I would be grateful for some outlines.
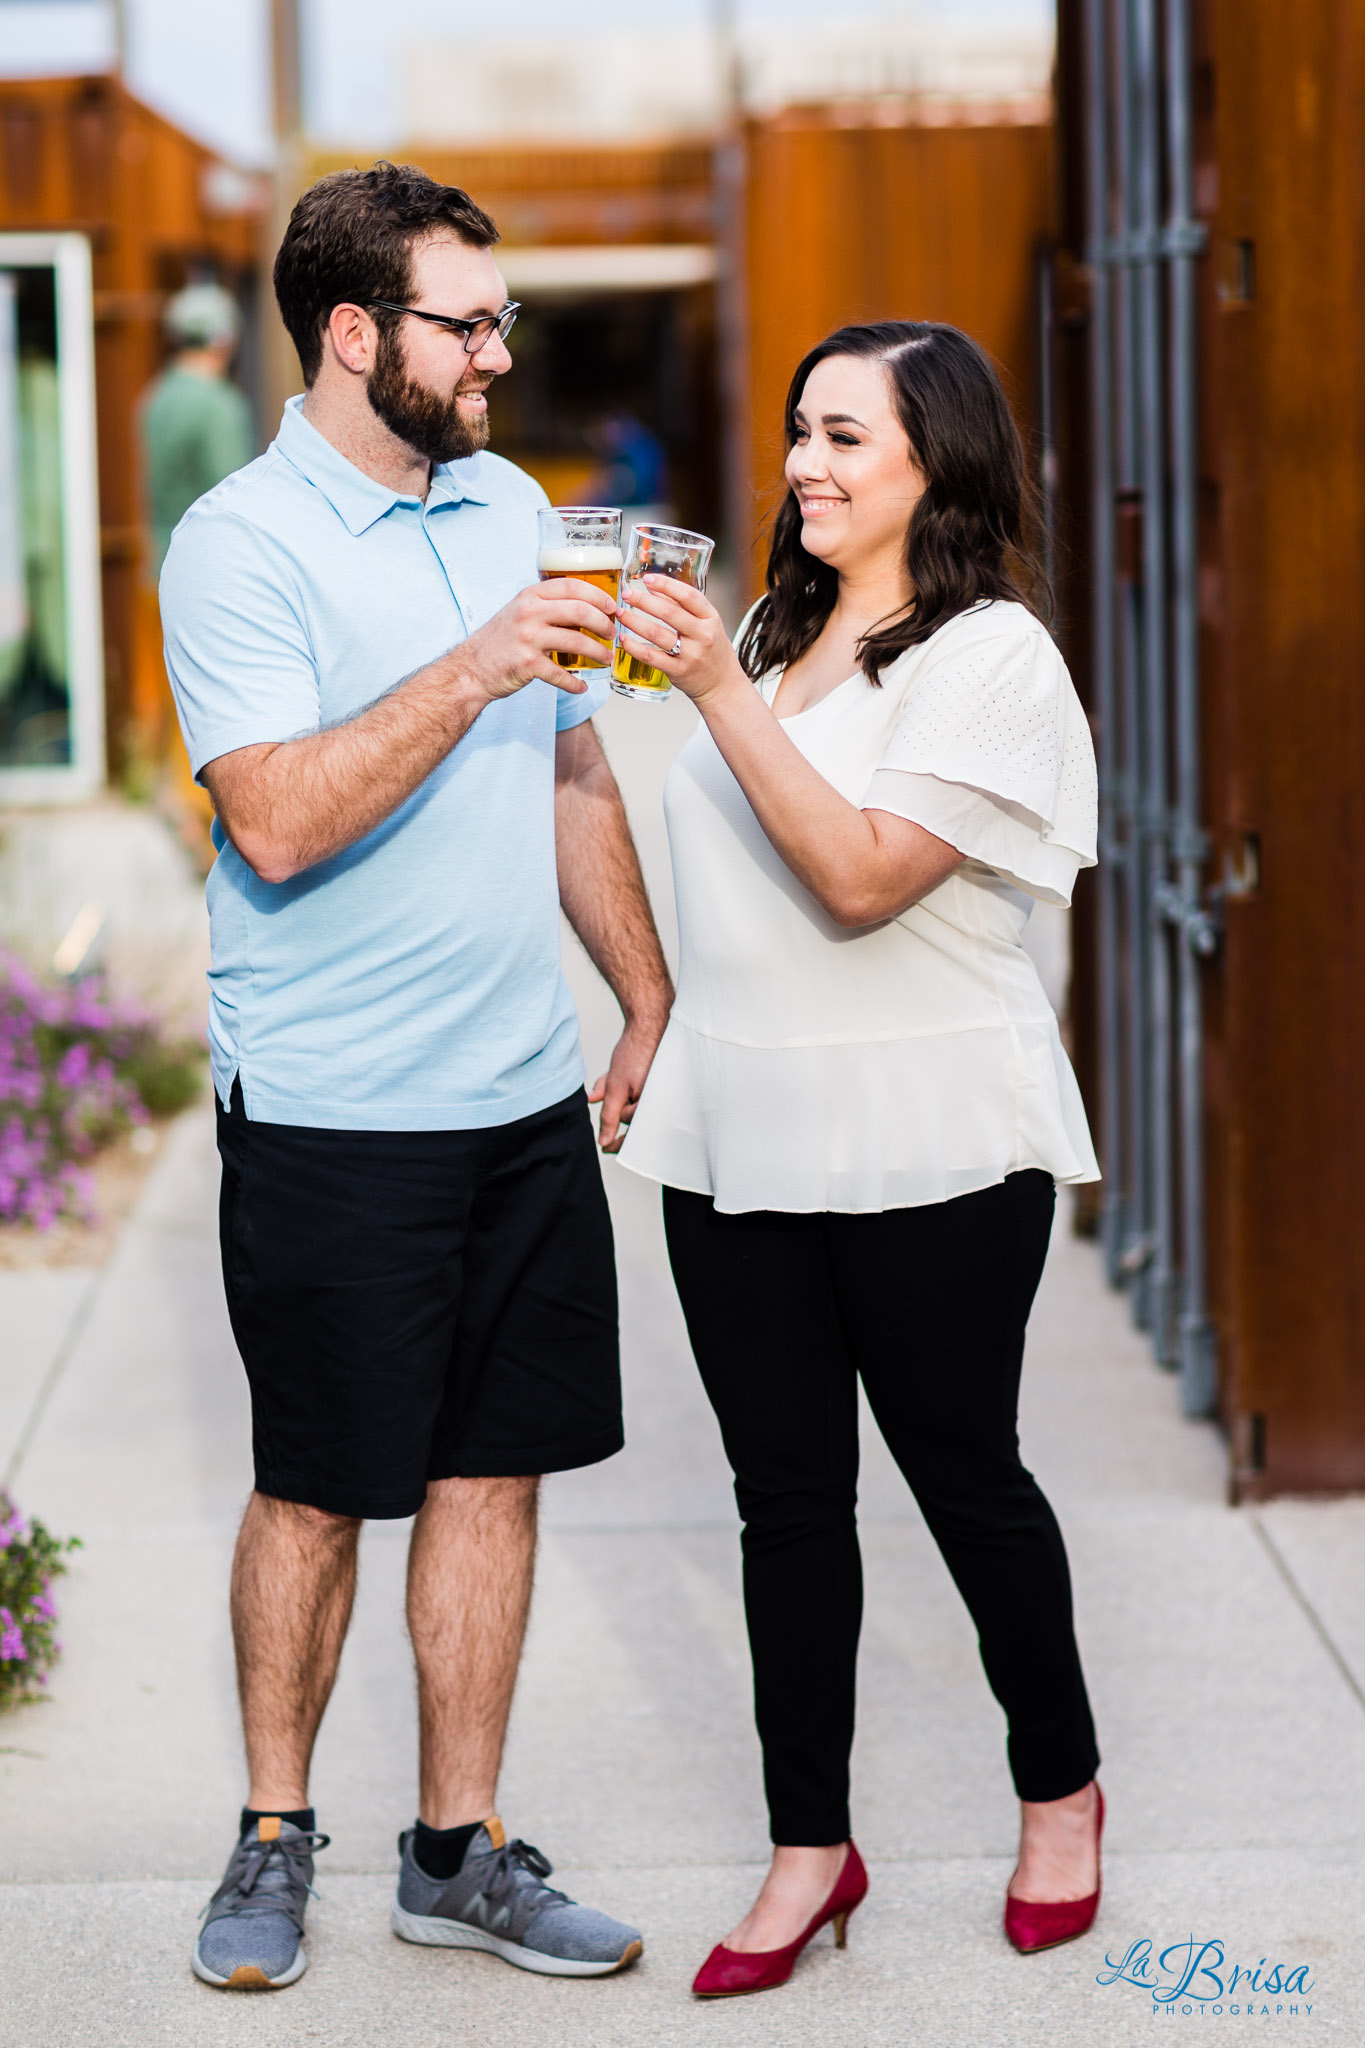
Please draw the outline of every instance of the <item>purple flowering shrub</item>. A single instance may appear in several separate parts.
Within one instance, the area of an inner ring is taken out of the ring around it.
[[[79,1539],[55,1539],[39,1520],[25,1520],[5,1493],[0,1492],[0,1707],[18,1702],[46,1685],[48,1672],[63,1647],[55,1638],[57,1611],[50,1592],[53,1581],[67,1570],[64,1553],[79,1547]]]
[[[61,1217],[90,1218],[92,1179],[83,1163],[123,1130],[184,1106],[197,1093],[202,1049],[192,1042],[167,1043],[151,1015],[113,997],[98,975],[70,984],[44,984],[14,957],[0,953],[0,1222],[23,1222],[45,1230]]]

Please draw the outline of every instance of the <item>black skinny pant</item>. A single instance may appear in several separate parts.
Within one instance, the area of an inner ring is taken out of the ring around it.
[[[864,1215],[716,1212],[709,1197],[665,1188],[664,1209],[670,1258],[696,1359],[722,1431],[743,1524],[744,1592],[773,1842],[788,1845],[831,1845],[849,1839],[848,1781],[863,1584],[855,1515],[858,1462],[857,1378],[976,1624],[987,1679],[1008,1720],[1008,1757],[1019,1797],[1043,1802],[1077,1791],[1093,1778],[1099,1757],[1075,1639],[1066,1551],[1052,1510],[1019,1456],[1016,1422],[1024,1330],[1047,1250],[1055,1198],[1051,1177],[1033,1169],[951,1202]]]

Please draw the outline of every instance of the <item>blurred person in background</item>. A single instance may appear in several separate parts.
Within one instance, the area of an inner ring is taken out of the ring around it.
[[[136,630],[129,725],[124,737],[133,779],[147,778],[180,819],[200,854],[210,809],[203,790],[191,782],[183,756],[173,741],[174,723],[163,653],[163,635],[156,584],[174,529],[199,498],[251,460],[256,440],[249,400],[229,375],[243,329],[240,309],[234,297],[218,283],[193,282],[171,298],[162,318],[169,354],[165,366],[142,395],[138,415],[145,524],[143,568],[137,591]]]
[[[677,1001],[621,1157],[662,1184],[669,1254],[699,1369],[720,1423],[743,1520],[744,1584],[774,1857],[755,1906],[706,1960],[692,1988],[703,1997],[762,1990],[785,1981],[804,1945],[829,1922],[839,1942],[868,1882],[850,1831],[849,1781],[862,1584],[856,1517],[859,1383],[971,1613],[988,1682],[1005,1711],[1022,1842],[1004,1906],[1007,1938],[1023,1952],[1071,1939],[1092,1925],[1099,1902],[1099,1756],[1075,1637],[1067,1556],[1052,1509],[1020,1459],[1016,1416],[1026,1323],[1048,1247],[1057,1184],[1099,1178],[1084,1111],[1052,1011],[1021,939],[1033,900],[1068,903],[1078,869],[1096,861],[1096,767],[1086,718],[1044,622],[1048,596],[1026,550],[1028,490],[1020,441],[994,370],[974,341],[946,325],[892,322],[841,329],[802,360],[787,397],[787,494],[776,517],[766,588],[732,646],[706,597],[664,576],[622,592],[623,645],[667,673],[702,715],[665,788],[682,951]]]
[[[667,507],[668,489],[667,457],[662,441],[634,415],[626,410],[608,413],[594,424],[590,437],[602,463],[585,488],[584,503],[620,507],[629,518],[640,519]]]
[[[362,1521],[413,1517],[406,1596],[419,1705],[419,1815],[401,1838],[391,1929],[409,1942],[487,1951],[523,1969],[572,1978],[609,1975],[642,1953],[638,1931],[555,1890],[541,1851],[506,1835],[494,1808],[501,1755],[532,1589],[539,1475],[608,1459],[623,1443],[612,1232],[587,1102],[601,1101],[600,1144],[616,1146],[664,1026],[672,993],[620,796],[590,721],[608,692],[600,655],[616,606],[590,583],[536,579],[538,484],[488,448],[488,388],[513,365],[505,343],[517,313],[492,252],[498,230],[467,194],[404,165],[325,176],[296,203],[274,267],[275,292],[305,377],[268,451],[192,507],[173,535],[161,581],[168,664],[190,761],[215,801],[210,1040],[222,1162],[221,1249],[228,1308],[251,1388],[255,1477],[234,1556],[231,1609],[250,1786],[235,1845],[192,1954],[196,1975],[220,1988],[275,1989],[304,1972],[303,1922],[320,1836],[309,1794],[310,1761],[350,1620]],[[560,906],[619,1001],[624,1025],[607,1073],[585,1097],[576,1013],[560,967]],[[555,665],[556,652],[587,658],[591,677]]]
[[[174,529],[192,503],[250,460],[253,452],[253,427],[249,401],[228,374],[241,336],[241,314],[235,299],[217,283],[190,284],[172,298],[164,314],[164,328],[171,351],[167,364],[144,395],[140,417],[145,486],[155,572],[159,574]]]

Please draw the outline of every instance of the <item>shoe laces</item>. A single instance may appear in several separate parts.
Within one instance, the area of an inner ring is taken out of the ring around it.
[[[252,1902],[261,1910],[284,1910],[302,1927],[305,1897],[319,1897],[310,1880],[306,1864],[317,1851],[330,1845],[329,1835],[299,1831],[287,1839],[283,1835],[271,1840],[243,1840],[231,1860],[227,1876],[201,1913],[201,1918],[216,1905],[230,1901],[243,1907]]]
[[[519,1894],[525,1902],[534,1906],[537,1914],[551,1904],[571,1904],[566,1894],[547,1885],[544,1881],[551,1873],[553,1866],[540,1850],[516,1837],[482,1861],[484,1867],[480,1874],[480,1888],[491,1903],[497,1904],[511,1893]]]

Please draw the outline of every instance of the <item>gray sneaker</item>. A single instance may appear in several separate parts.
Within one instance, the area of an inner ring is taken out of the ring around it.
[[[460,1871],[451,1880],[433,1880],[420,1869],[413,1856],[414,1829],[399,1836],[401,1866],[390,1922],[394,1933],[413,1943],[484,1950],[526,1970],[562,1976],[598,1976],[618,1971],[633,1962],[644,1950],[638,1930],[576,1903],[544,1883],[553,1866],[538,1850],[520,1840],[506,1841],[500,1822],[493,1816],[474,1836]]]
[[[191,1958],[195,1975],[207,1984],[237,1990],[264,1990],[292,1984],[302,1975],[308,1964],[301,1940],[306,1902],[312,1887],[314,1851],[329,1844],[327,1835],[306,1833],[290,1823],[267,1816],[241,1837],[229,1860],[224,1878],[205,1910],[205,1922]]]

